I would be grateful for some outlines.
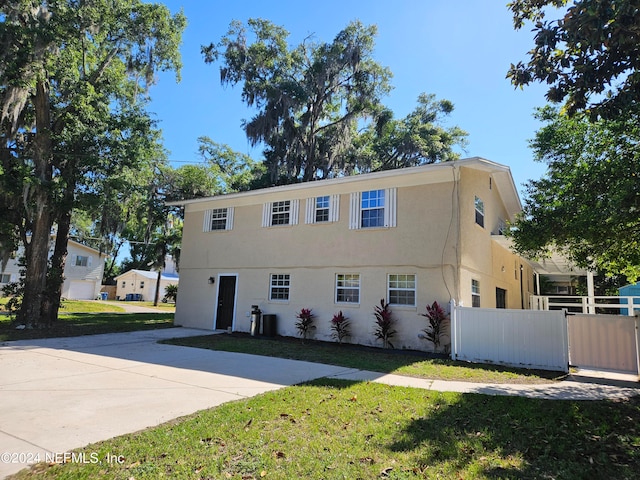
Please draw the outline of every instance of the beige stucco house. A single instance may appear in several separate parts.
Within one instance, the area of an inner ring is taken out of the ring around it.
[[[131,300],[154,301],[158,276],[158,272],[133,269],[113,278],[116,282],[116,299],[121,300]],[[179,285],[179,277],[177,273],[163,272],[160,279],[159,299],[161,300],[165,295],[166,286],[174,284]]]
[[[62,288],[62,298],[77,300],[92,300],[99,297],[104,271],[104,259],[108,256],[94,249],[69,239],[67,249],[68,253],[64,271],[64,282]],[[11,282],[15,282],[19,279],[20,271],[18,260],[22,254],[22,249],[19,249],[11,258],[0,274],[0,287]],[[50,254],[52,254],[55,237],[52,237]]]
[[[316,317],[315,339],[331,339],[330,320],[339,310],[351,320],[352,343],[379,345],[374,336],[374,307],[383,299],[391,304],[398,332],[392,341],[396,348],[430,349],[419,335],[425,324],[425,306],[436,301],[445,306],[452,300],[466,306],[524,309],[533,290],[533,272],[529,263],[511,252],[502,234],[508,222],[522,209],[509,167],[476,157],[452,162],[270,188],[174,203],[186,208],[182,243],[180,296],[177,304],[176,323],[187,327],[249,331],[251,305],[258,305],[263,314],[277,314],[277,334],[296,336],[296,314],[303,308],[311,308]]]

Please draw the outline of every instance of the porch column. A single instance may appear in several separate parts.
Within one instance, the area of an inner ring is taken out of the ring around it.
[[[587,289],[589,306],[588,307],[588,314],[596,314],[595,302],[594,276],[594,271],[587,271]]]

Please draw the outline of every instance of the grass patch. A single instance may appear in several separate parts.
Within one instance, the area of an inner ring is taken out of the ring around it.
[[[63,300],[57,323],[46,329],[17,330],[9,315],[0,315],[0,341],[77,336],[108,333],[113,333],[173,327],[175,304],[157,311],[159,313],[125,313],[125,309],[116,302],[104,302],[73,300]],[[0,313],[8,299],[4,296],[0,301]],[[135,302],[140,306],[152,306],[152,302]]]
[[[221,334],[172,339],[163,341],[169,344],[268,356],[322,363],[378,372],[399,374],[423,378],[489,383],[544,383],[564,378],[564,374],[556,372],[516,369],[498,366],[473,364],[454,361],[422,352],[401,350],[385,350],[378,348],[314,341],[303,344],[300,339],[286,337],[266,338],[235,333],[231,335]]]
[[[44,338],[65,337],[144,330],[173,327],[174,313],[62,313],[56,323],[49,328],[41,329],[29,329],[17,330],[15,325],[11,321],[8,316],[0,316],[0,341],[5,341]]]
[[[321,379],[208,410],[150,429],[85,447],[77,452],[103,459],[108,455],[118,455],[123,462],[41,464],[17,474],[15,478],[56,478],[215,479],[365,478],[370,479],[473,478],[636,478],[640,467],[640,400],[579,402],[435,392],[377,384]]]

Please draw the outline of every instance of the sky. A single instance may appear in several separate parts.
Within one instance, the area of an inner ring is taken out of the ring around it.
[[[221,87],[218,64],[205,65],[200,46],[216,43],[225,35],[232,20],[245,21],[250,18],[264,18],[290,31],[289,43],[293,47],[311,35],[318,41],[331,42],[338,32],[356,19],[367,25],[376,24],[378,31],[373,59],[393,72],[391,92],[382,102],[393,111],[396,118],[403,118],[416,107],[419,94],[424,92],[453,102],[455,109],[445,122],[447,126],[457,125],[469,133],[467,146],[461,158],[479,156],[510,167],[517,188],[523,197],[523,185],[530,179],[538,179],[545,173],[544,165],[534,161],[528,144],[541,124],[533,118],[534,109],[545,105],[545,86],[536,84],[517,90],[506,77],[510,64],[527,60],[527,52],[533,48],[533,35],[530,24],[518,31],[514,31],[512,17],[504,0],[327,0],[320,2],[281,0],[240,0],[230,1],[194,0],[157,0],[175,13],[182,9],[188,20],[181,49],[183,65],[179,84],[172,72],[159,74],[150,92],[152,102],[149,109],[158,121],[170,161],[174,167],[199,162],[197,137],[207,136],[257,160],[261,159],[262,149],[251,147],[241,126],[243,119],[250,119],[254,114],[241,101],[241,85]]]

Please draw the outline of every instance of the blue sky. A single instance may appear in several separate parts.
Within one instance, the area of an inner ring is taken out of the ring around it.
[[[447,125],[458,125],[469,133],[467,150],[461,156],[479,156],[510,166],[517,188],[522,192],[522,184],[529,179],[538,179],[544,172],[544,165],[534,162],[527,142],[541,125],[533,118],[534,109],[545,104],[544,85],[532,85],[523,90],[514,88],[505,77],[510,64],[527,58],[525,53],[533,47],[531,26],[515,32],[506,0],[352,0],[313,2],[282,0],[239,0],[228,2],[205,0],[160,0],[174,13],[182,8],[188,20],[181,50],[183,60],[182,79],[178,84],[172,74],[160,74],[156,85],[150,91],[153,100],[150,109],[162,128],[165,147],[174,166],[199,162],[197,138],[203,135],[257,159],[261,159],[261,148],[251,148],[241,127],[242,120],[251,118],[252,112],[242,104],[240,86],[223,88],[219,81],[219,64],[205,65],[199,47],[219,40],[227,31],[230,21],[264,17],[290,31],[290,44],[295,45],[311,34],[319,41],[329,41],[352,20],[378,25],[378,33],[374,58],[393,73],[393,90],[383,101],[399,119],[414,109],[418,95],[423,92],[452,101],[456,108],[447,121]]]

